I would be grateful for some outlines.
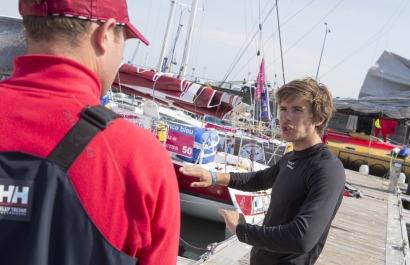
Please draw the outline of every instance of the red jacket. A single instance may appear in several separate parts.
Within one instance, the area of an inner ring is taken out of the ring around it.
[[[137,256],[139,260],[138,264],[176,264],[180,230],[180,215],[179,192],[175,172],[166,149],[150,132],[123,119],[116,119],[113,124],[95,137],[71,168],[69,174],[74,186],[85,209],[93,221],[113,246],[132,256]],[[79,118],[79,113],[85,106],[100,104],[101,84],[96,75],[89,69],[74,61],[61,57],[42,55],[30,55],[15,58],[15,70],[10,78],[0,83],[0,114],[2,118],[0,134],[0,151],[21,151],[41,156],[47,157],[72,126]]]

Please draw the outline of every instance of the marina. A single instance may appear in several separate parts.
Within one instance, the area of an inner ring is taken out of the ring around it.
[[[406,227],[410,220],[410,210],[404,209],[402,199],[408,204],[410,199],[401,193],[405,191],[404,183],[399,190],[395,180],[363,174],[349,169],[357,169],[362,165],[370,165],[370,174],[380,170],[380,175],[389,177],[389,169],[394,163],[389,149],[377,150],[370,149],[375,143],[362,146],[354,146],[343,141],[330,141],[329,148],[335,152],[346,168],[347,182],[362,191],[362,198],[345,197],[331,227],[327,242],[316,264],[410,264],[408,235]],[[218,87],[224,84],[231,88],[233,83],[225,82],[212,83],[210,79],[205,82],[198,82],[198,77],[194,75],[196,61],[191,63],[192,75],[187,75],[189,48],[185,49],[180,73],[177,78],[170,75],[171,61],[175,59],[173,55],[168,56],[169,71],[163,67],[167,64],[164,60],[165,46],[164,42],[159,65],[164,69],[143,68],[132,65],[133,58],[128,64],[123,64],[113,86],[120,94],[124,92],[133,96],[132,105],[124,104],[123,108],[134,108],[134,98],[143,102],[142,98],[150,100],[161,106],[155,108],[156,112],[149,119],[141,118],[141,113],[123,114],[125,118],[133,119],[137,124],[151,130],[160,140],[161,132],[165,138],[161,141],[168,147],[177,173],[179,168],[187,164],[186,160],[181,160],[180,156],[186,157],[185,150],[193,151],[195,130],[185,126],[183,130],[177,130],[178,118],[187,112],[193,116],[210,116],[224,120],[237,111],[241,103],[255,104],[252,100],[246,101],[245,93]],[[256,212],[262,218],[270,193],[262,194],[242,194],[228,189],[215,186],[205,190],[190,190],[189,185],[193,179],[178,175],[179,186],[181,191],[181,207],[192,214],[203,215],[209,219],[199,218],[183,214],[182,217],[178,264],[249,264],[251,246],[240,242],[225,231],[225,223],[212,221],[221,217],[215,212],[220,208],[230,207],[244,212],[249,210],[247,218],[252,221]],[[239,166],[239,154],[245,145],[252,146],[249,155],[253,162],[255,158],[255,146],[263,150],[263,158],[258,161],[265,166],[273,165],[287,150],[287,145],[275,143],[268,140],[256,140],[252,137],[240,137],[221,131],[220,135],[226,138],[222,141],[227,149],[227,138],[234,139],[231,143],[232,153],[238,156],[235,163],[228,162],[228,150],[218,150],[214,161],[202,167],[211,170],[228,171],[234,167],[242,171],[253,171],[253,166]],[[340,106],[339,113],[349,103],[350,110],[346,114],[358,114],[357,102],[344,101],[335,99],[336,105]],[[406,115],[395,117],[387,115],[386,103],[382,101],[382,107],[376,117],[394,119],[408,119]],[[164,119],[164,107],[184,110],[178,115],[169,115],[169,120]],[[408,109],[408,94],[404,94],[393,104]],[[240,207],[238,201],[246,196],[254,207]],[[408,178],[410,170],[405,158],[400,161]],[[195,163],[202,162],[206,140]],[[193,23],[198,2],[196,1],[191,13]],[[385,81],[381,83],[380,91],[387,91]],[[204,124],[205,118],[196,120],[200,127]],[[326,28],[322,51],[324,47],[328,28],[325,22]],[[388,80],[385,69],[382,73],[383,80]],[[201,66],[205,79],[205,60]],[[377,99],[371,99],[370,104],[374,107]],[[184,9],[180,6],[180,20]],[[8,77],[0,73],[0,80]],[[182,139],[189,141],[190,145],[183,143]],[[163,126],[167,128],[166,132],[160,130]],[[392,55],[386,52],[384,57]],[[283,84],[286,79],[283,73]],[[251,72],[247,76],[249,81]],[[251,91],[250,98],[254,96]],[[406,129],[409,124],[405,122]],[[276,79],[275,84],[279,85]]]
[[[401,197],[403,196],[393,181],[370,175],[366,175],[350,170],[346,170],[346,182],[359,189],[363,194],[362,198],[345,197],[332,224],[326,244],[316,264],[320,265],[337,264],[367,264],[371,265],[394,264],[410,264],[408,240],[406,228],[406,222],[410,222],[410,211],[403,208]],[[206,261],[189,260],[180,257],[177,264],[225,264],[240,265],[249,264],[250,246],[240,242],[234,238],[215,250]]]

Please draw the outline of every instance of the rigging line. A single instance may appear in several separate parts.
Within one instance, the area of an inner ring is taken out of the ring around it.
[[[283,17],[284,21],[285,20],[289,12],[289,11],[293,5],[294,1],[295,0],[292,0],[289,6],[288,7],[287,11],[286,11],[284,16]]]
[[[249,41],[248,44],[240,55],[236,56],[236,57],[229,68],[228,72],[227,73],[224,77],[222,83],[223,85],[227,79],[232,72],[235,66],[236,66],[243,55],[247,50],[249,47],[251,43],[251,41]],[[262,22],[262,24],[265,23],[265,22],[269,16],[273,11],[273,10],[276,6],[275,4],[269,11],[268,13]],[[258,31],[256,31],[253,36],[251,40],[255,38],[258,33]],[[248,41],[248,39],[247,37],[243,45]]]
[[[381,31],[388,25],[390,20],[395,17],[396,17],[397,10],[401,10],[398,12],[400,13],[405,9],[400,7],[403,5],[401,4],[382,27],[381,30],[371,37],[360,47],[356,50],[354,51],[339,63],[335,66],[320,76],[323,77],[325,76],[334,70],[358,52],[360,51],[385,34],[388,33],[392,26],[394,25],[395,21],[393,23],[389,29],[387,31],[383,32]],[[401,3],[405,2],[405,6],[409,3],[405,0]],[[328,16],[329,14],[325,15]],[[286,53],[289,49],[285,52]]]
[[[259,43],[257,47],[258,47],[257,50],[258,48],[258,53],[257,55],[259,56],[261,52],[263,55],[263,49],[262,51],[263,43],[262,27],[261,18],[261,13],[260,0],[259,1],[259,19],[258,17],[259,23]],[[261,63],[259,62],[258,62],[259,64]]]
[[[227,72],[223,78],[224,81],[223,82],[226,80],[230,73],[233,69],[235,66],[235,62],[240,59],[237,58],[241,58],[246,51],[247,53],[247,47],[248,47],[249,47],[250,43],[248,43],[248,41],[250,33],[246,37],[243,43],[242,44],[241,48],[239,49],[238,53],[233,60],[231,64],[228,68]],[[248,44],[248,46],[244,49],[243,48],[246,45],[247,42]],[[243,52],[241,54],[242,48]],[[253,39],[255,36],[254,34]],[[246,19],[246,16],[245,17]]]
[[[147,16],[148,18],[151,17],[151,12],[152,2],[154,1],[150,1],[148,9],[148,16]],[[144,29],[145,32],[148,31],[149,20],[147,18]],[[133,0],[132,3],[134,2]]]
[[[180,237],[180,241],[181,241],[186,245],[190,247],[198,250],[202,250],[207,251],[207,249],[202,247],[201,249],[201,247],[197,247],[193,245],[182,239],[182,237]]]
[[[256,31],[251,40],[251,41],[248,42],[248,39],[249,37],[246,38],[244,43],[241,45],[244,46],[247,42],[248,44],[243,50],[241,54],[242,46],[239,50],[239,52],[233,60],[231,64],[228,68],[227,72],[223,78],[222,84],[224,83],[231,73],[235,67],[235,66],[240,59],[241,59],[244,54],[244,53],[248,51],[248,47],[250,46],[252,42],[251,42],[255,37],[257,34],[257,32]]]
[[[251,58],[247,60],[243,65],[236,73],[236,74],[233,75],[232,79],[234,79],[240,74],[241,74],[245,67],[249,65],[250,64],[250,60],[251,61],[255,58]],[[278,81],[275,81],[275,85],[277,82]],[[276,78],[276,73],[275,76]],[[222,82],[224,82],[223,80]],[[266,68],[265,69],[266,71]]]
[[[248,48],[250,46],[249,42],[244,51],[241,55],[236,57],[230,67],[227,73],[222,82],[223,83],[224,83],[233,70],[233,69],[238,63],[240,59]],[[308,3],[298,11],[291,17],[282,24],[282,28],[285,25],[315,1],[316,0],[312,0]],[[276,4],[274,4],[270,10],[269,10],[267,15],[263,22],[264,24],[268,17],[273,11],[273,10],[276,6]],[[274,34],[279,30],[275,30],[270,37],[267,42],[269,42],[270,39],[274,37]],[[274,63],[270,63],[272,64],[267,65],[265,69],[268,69]],[[249,36],[248,36],[245,41],[244,45],[248,40]],[[246,64],[250,64],[248,63],[253,59],[251,59],[246,62]],[[253,37],[251,38],[256,38],[256,32]],[[238,76],[239,72],[238,70],[238,74],[234,75],[234,77]],[[275,62],[279,59],[276,59],[272,62]],[[240,71],[242,71],[244,67],[242,67]],[[267,44],[262,44],[265,45]]]
[[[332,13],[334,12],[337,7],[345,1],[346,0],[342,0],[335,6],[321,19],[312,27],[300,38],[290,47],[286,50],[285,50],[284,54],[286,54],[301,41],[310,33],[319,25]],[[274,61],[268,65],[268,67],[275,63],[277,61]]]
[[[196,49],[195,53],[196,55],[192,65],[194,66],[197,65],[198,58],[199,54],[199,50],[202,38],[200,37],[198,43],[196,43]],[[200,31],[199,36],[201,36],[202,36],[206,16],[202,16],[201,19]],[[202,10],[203,12],[205,11],[205,7],[203,6]],[[202,78],[204,78],[203,76]]]
[[[386,42],[385,47],[387,47],[388,40],[389,38],[388,33],[389,35],[390,31],[395,24],[399,18],[401,14],[406,8],[407,4],[408,6],[408,2],[407,0],[403,0],[398,6],[383,26],[380,31],[382,31],[390,22],[393,18],[393,21],[390,26],[387,30],[386,33],[387,37],[386,38]],[[374,62],[375,55],[373,55],[373,60]],[[386,48],[385,49],[386,51]]]
[[[402,2],[396,9],[388,19],[381,29],[373,36],[368,40],[365,43],[369,41],[370,39],[378,35],[380,32],[380,35],[377,39],[378,39],[382,36],[381,35],[389,33],[391,29],[394,25],[398,19],[400,15],[405,9],[408,4],[408,2],[407,0],[403,0]],[[382,31],[389,23],[393,18],[395,18],[391,25],[385,33],[381,33]],[[343,62],[349,58],[355,53],[352,54],[352,55],[343,60]],[[338,64],[337,66],[332,69],[332,70],[335,68],[341,64]],[[327,74],[328,72],[324,73]],[[373,57],[374,59],[374,56]]]
[[[388,30],[388,33],[397,21],[401,14],[406,8],[409,3],[407,0],[403,0],[402,4],[398,6],[399,7],[395,10],[398,11],[398,14],[393,13],[391,17],[395,18]]]
[[[250,3],[250,7],[251,21],[255,21],[253,15],[253,11],[251,2],[252,4],[253,0],[250,0],[249,3]],[[258,48],[258,42],[256,38],[254,38],[252,39],[256,48],[257,50]],[[256,25],[259,23],[257,22],[254,24]],[[260,0],[258,1],[259,3],[260,6]],[[259,31],[257,30],[256,30],[257,32]],[[253,57],[252,55],[251,57]]]
[[[260,54],[264,55],[264,43],[262,29],[264,24],[275,7],[275,5],[272,7],[270,12],[266,15],[266,19],[264,19],[264,23],[261,22],[261,17],[262,19],[263,13],[267,10],[268,10],[267,8],[270,3],[270,1],[267,2],[262,10],[261,11],[261,7],[260,0],[259,1],[259,14],[258,19],[259,23],[258,28],[260,34],[259,37],[259,43],[257,47],[258,51],[257,57],[258,56],[260,56]],[[259,68],[261,61],[262,60],[258,60],[257,63],[257,68]]]
[[[249,58],[237,72],[233,77],[233,79],[237,77],[244,69],[246,67],[250,65],[250,62],[255,58]],[[255,37],[256,35],[258,33],[255,33]],[[223,82],[224,82],[227,80],[225,79]],[[262,51],[264,50],[262,47]],[[230,74],[232,72],[231,70]],[[259,63],[260,65],[260,62]]]
[[[328,74],[338,67],[353,56],[354,55],[365,48],[369,45],[371,44],[377,39],[381,37],[381,35],[385,34],[386,33],[378,32],[368,40],[360,47],[354,51],[339,63],[335,66],[320,76],[322,77],[326,76]]]
[[[242,57],[245,52],[247,52],[248,49],[253,39],[255,39],[256,36],[258,32],[257,28],[255,31],[255,34],[250,38],[251,33],[248,35],[243,43],[241,48],[239,50],[238,54],[234,59],[230,66],[229,67],[227,72],[223,79],[224,81],[221,83],[223,84],[226,80],[230,74],[233,70],[236,65]],[[274,5],[268,12],[268,13],[262,23],[263,24],[267,19],[272,12],[275,7]],[[253,27],[257,26],[258,23],[255,23]],[[243,50],[242,54],[241,52],[242,48]],[[247,45],[246,44],[247,42],[249,44]],[[246,47],[243,49],[243,48],[246,45]],[[267,8],[264,8],[264,9],[265,10]],[[264,6],[266,7],[267,5]]]
[[[272,42],[267,41],[267,42],[265,41],[263,45],[263,50],[265,50],[265,46],[268,45],[268,50],[272,53],[271,57],[272,59],[270,60],[275,60],[275,57],[276,59],[278,55],[277,54],[274,43],[275,43],[275,39],[273,37]],[[276,75],[277,77],[276,73],[278,72],[278,69],[276,67],[276,65],[274,65],[273,69],[270,70],[270,71],[275,78],[275,80],[277,80]],[[275,32],[275,31],[274,27],[268,27],[270,33]],[[267,76],[270,76],[270,74],[268,74],[268,70],[266,67],[265,70],[267,74]],[[276,84],[276,81],[273,83]],[[273,33],[272,36],[274,36]],[[272,25],[274,24],[273,22]],[[274,87],[275,85],[273,85],[273,86]]]
[[[278,9],[277,0],[276,1],[276,5],[277,17],[277,21],[279,37],[280,48],[281,56],[282,71],[283,77],[283,84],[286,84],[285,77],[284,63],[283,56],[282,46],[281,37],[280,28],[279,13]]]
[[[299,10],[292,16],[281,24],[282,28],[284,26],[303,11],[316,0],[312,0],[303,7]],[[274,36],[274,35],[278,30],[277,28],[268,39],[267,42],[269,42]]]
[[[248,29],[247,17],[246,15],[244,16],[245,22],[245,27],[246,31]],[[245,10],[247,10],[246,7],[246,0],[243,1],[244,6],[243,10],[247,11]],[[248,66],[248,74],[250,71],[250,65],[246,65]],[[246,33],[246,35],[249,36],[247,32]],[[248,51],[247,53],[247,58],[248,56]],[[249,81],[248,79],[247,81]],[[242,50],[242,47],[241,48]]]
[[[250,65],[250,62],[255,58],[249,58],[237,72],[232,78],[234,79],[235,78],[241,73],[244,68]],[[223,80],[222,83],[224,83],[225,82],[227,78]],[[228,73],[231,74],[233,70],[233,69]],[[246,50],[244,50],[244,52],[241,54],[245,53]]]
[[[376,54],[379,49],[378,46],[379,48],[379,42],[380,38],[381,37],[377,38],[377,42],[374,48],[373,55],[372,53],[372,58],[369,64],[371,65],[375,60],[375,59],[378,54]]]
[[[135,58],[137,55],[141,42],[139,39],[132,55],[130,60],[129,61],[131,64],[132,66],[135,59]],[[151,1],[148,7],[148,17],[152,16],[151,15],[151,13],[152,1]],[[146,32],[148,28],[149,23],[148,22],[149,20],[147,19],[145,24],[144,31]],[[133,10],[135,7],[135,2],[131,2],[131,6],[129,6],[129,10]]]
[[[383,32],[379,31],[363,43],[358,49],[354,51],[344,59],[338,64],[334,67],[324,74],[321,76],[324,76],[328,74],[328,73],[332,71],[343,63],[354,55],[358,52],[365,48],[383,35],[389,32],[387,31]]]
[[[388,34],[394,25],[395,25],[401,14],[406,8],[409,2],[407,0],[403,0],[402,2],[396,9],[386,22],[382,29],[387,26],[387,25],[392,18],[394,18],[394,19],[387,31],[387,34]],[[376,60],[373,59],[376,57],[375,52],[376,54],[377,46],[379,45],[376,45],[374,53],[372,62]],[[387,35],[386,41],[386,45],[385,47],[387,47],[388,37]],[[386,48],[384,49],[387,50]]]
[[[155,27],[154,28],[154,32],[153,36],[155,36],[157,32],[158,27],[160,19],[156,19]],[[151,47],[149,49],[149,54],[151,54],[155,45],[150,45]],[[160,5],[160,7],[158,11],[158,12],[155,13],[160,14],[162,9],[162,5]],[[150,55],[149,60],[152,60],[152,58]],[[148,64],[151,65],[151,63]]]
[[[392,19],[396,18],[389,29],[386,31],[389,31],[394,24],[398,17],[399,16],[395,14],[400,13],[398,14],[402,13],[404,11],[405,7],[408,3],[405,2],[409,2],[407,0],[403,0],[402,2],[396,9],[392,14],[387,20],[386,22],[380,30],[381,31],[387,26]],[[401,7],[404,3],[404,7],[403,8]]]
[[[259,0],[258,3],[258,18],[259,26],[258,24],[259,34],[259,43],[257,45],[257,49],[260,49],[261,45],[262,47],[261,40],[261,36],[262,38],[261,33],[262,28],[261,21],[261,10],[260,3],[261,5],[260,1],[262,0]],[[259,57],[259,54],[258,55]]]
[[[224,77],[222,83],[224,83],[232,72],[234,68],[239,61],[242,57],[245,52],[246,52],[248,48],[251,44],[253,42],[248,42],[248,44],[240,55],[235,58],[228,70],[228,71]],[[259,32],[255,32],[252,39],[255,38],[258,33]]]
[[[197,247],[193,245],[182,239],[182,237],[180,237],[180,240],[186,245],[190,247],[195,249],[200,250],[210,251],[210,247],[214,249],[218,246],[219,246],[227,242],[232,240],[232,237],[230,237],[219,242],[213,243],[208,244],[206,248]],[[235,234],[233,237],[237,237]]]

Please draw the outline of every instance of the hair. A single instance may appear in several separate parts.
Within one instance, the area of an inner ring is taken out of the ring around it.
[[[316,126],[317,132],[321,135],[324,129],[327,127],[328,123],[334,112],[332,95],[328,89],[324,84],[318,82],[312,78],[306,78],[294,80],[286,84],[279,88],[275,95],[277,100],[279,104],[284,100],[292,100],[298,97],[301,97],[307,100],[311,103],[313,115],[313,121],[324,120],[321,124]]]
[[[72,17],[58,16],[49,16],[45,17],[35,16],[23,16],[23,22],[27,36],[30,40],[37,41],[52,41],[59,40],[64,42],[73,47],[77,47],[88,33],[90,32],[92,22],[89,20]],[[117,25],[114,29],[116,41],[117,39],[125,34],[125,30],[123,25]],[[40,3],[45,0],[28,0],[31,3]],[[28,1],[26,0],[19,0],[22,1]]]

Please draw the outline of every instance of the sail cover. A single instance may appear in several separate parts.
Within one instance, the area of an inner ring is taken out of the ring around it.
[[[209,86],[205,86],[184,80],[179,79],[160,73],[127,64],[123,64],[120,68],[117,77],[114,82],[113,87],[119,91],[142,97],[148,99],[152,99],[162,104],[182,109],[202,116],[206,115],[222,119],[235,109],[242,101],[242,97],[224,92],[218,91],[213,89]]]
[[[392,97],[388,98],[374,97],[363,97],[365,98],[353,99],[333,99],[335,109],[340,113],[351,115],[360,115],[360,114],[375,118],[405,119],[410,119],[410,97]]]
[[[384,51],[374,66],[369,69],[361,89],[358,99],[347,99],[339,98],[333,99],[335,109],[341,113],[352,115],[362,114],[373,117],[396,119],[410,119],[410,61],[400,56],[388,51]]]
[[[374,97],[410,97],[410,60],[409,60],[391,52],[384,51],[374,66],[369,69],[359,94],[359,98],[371,96]]]

